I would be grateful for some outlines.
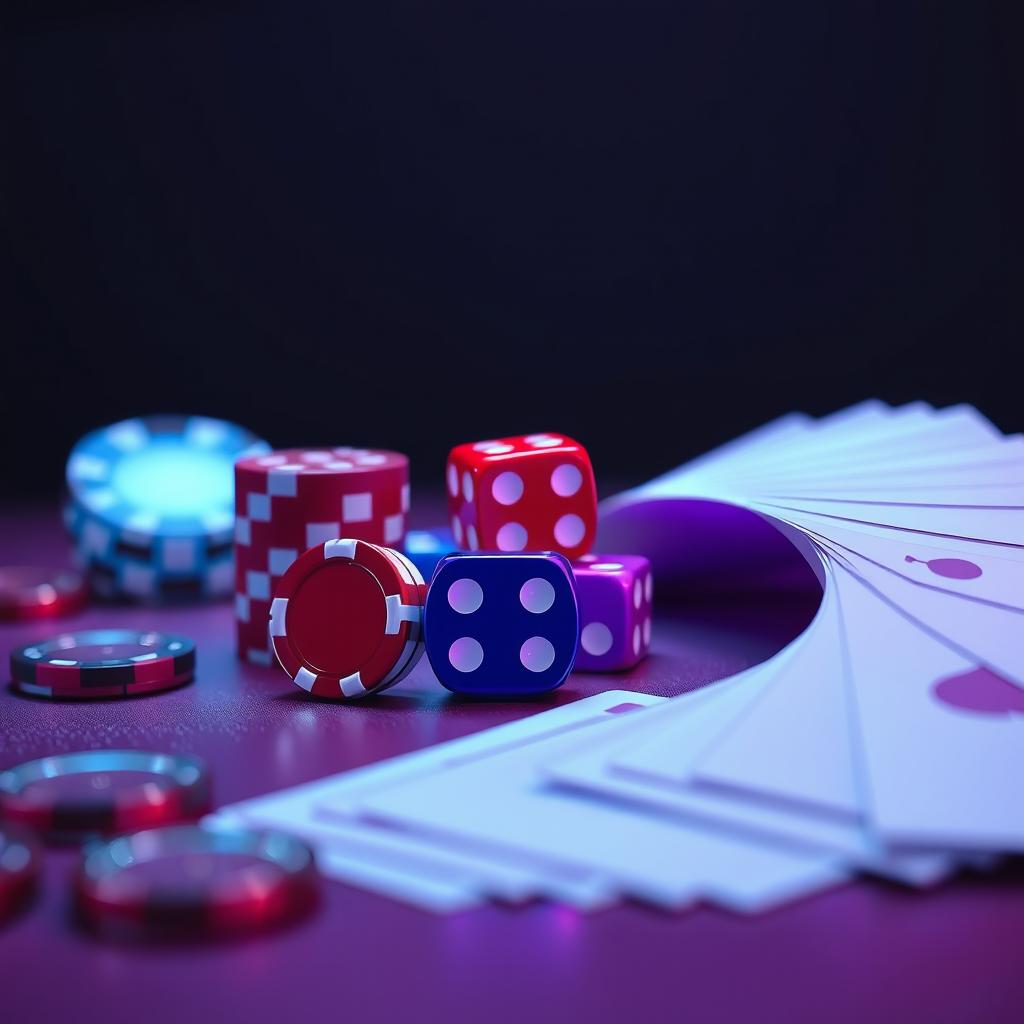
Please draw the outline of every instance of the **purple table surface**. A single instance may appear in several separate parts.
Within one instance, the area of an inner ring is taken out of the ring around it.
[[[234,944],[179,946],[115,946],[78,933],[69,921],[68,898],[74,851],[49,850],[39,899],[25,912],[0,927],[0,971],[4,1020],[248,1020],[361,1020],[580,1021],[753,1019],[795,1021],[1020,1021],[1024,1007],[1024,872],[1013,864],[990,875],[967,874],[927,895],[865,880],[760,917],[746,918],[706,907],[675,916],[628,904],[587,917],[558,906],[490,907],[447,917],[433,916],[347,886],[325,881],[323,905],[313,917],[289,929]],[[54,624],[3,625],[1,651],[63,629],[115,624],[178,631],[196,639],[200,659],[196,683],[176,692],[133,700],[95,703],[50,703],[0,691],[0,768],[44,754],[97,747],[134,747],[199,754],[213,767],[216,803],[221,805],[427,746],[613,687],[674,696],[762,661],[804,628],[818,599],[807,589],[738,603],[663,608],[655,624],[654,654],[635,670],[620,676],[576,676],[545,702],[475,704],[454,699],[435,684],[425,659],[407,683],[371,704],[340,706],[308,701],[278,671],[244,666],[234,659],[231,606],[163,610],[94,608]],[[0,564],[67,564],[67,548],[55,514],[18,510],[0,516]]]

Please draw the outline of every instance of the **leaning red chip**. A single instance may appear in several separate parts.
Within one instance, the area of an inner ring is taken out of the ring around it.
[[[10,621],[22,621],[70,614],[83,606],[87,597],[87,585],[81,573],[68,569],[53,569],[29,566],[0,566],[0,619]]]
[[[59,839],[76,838],[94,833],[113,834],[198,818],[210,808],[210,776],[202,762],[192,757],[133,750],[91,750],[37,759],[0,772],[0,817],[24,825],[38,833]]]
[[[297,559],[280,580],[271,606],[270,637],[279,663],[297,685],[316,696],[338,699],[361,697],[393,682],[397,673],[404,671],[419,642],[424,583],[416,568],[395,552],[363,541],[339,538],[310,549]]]
[[[218,829],[192,825],[146,830],[85,847],[75,887],[75,907],[84,925],[115,936],[179,934],[229,935],[275,925],[308,911],[317,903],[319,881],[312,849],[300,840],[285,833],[238,828]]]

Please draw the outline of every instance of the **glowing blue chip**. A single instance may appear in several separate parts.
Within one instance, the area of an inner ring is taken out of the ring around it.
[[[231,534],[234,519],[233,466],[238,458],[270,451],[269,446],[244,428],[225,421],[201,417],[153,416],[123,421],[88,434],[74,446],[67,465],[67,481],[71,497],[82,509],[120,531],[155,537],[205,537]]]
[[[234,504],[234,463],[238,458],[270,452],[269,446],[243,427],[221,420],[195,416],[151,416],[123,421],[88,434],[76,444],[68,460],[66,476],[70,500],[66,515],[80,561],[95,577],[98,572],[106,583],[97,589],[134,597],[217,596],[230,592]]]

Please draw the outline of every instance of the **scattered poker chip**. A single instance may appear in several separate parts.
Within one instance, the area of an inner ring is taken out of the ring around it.
[[[86,630],[63,634],[12,650],[10,657],[10,673],[15,686],[23,692],[41,696],[76,698],[128,696],[170,689],[190,682],[195,674],[195,646],[190,639],[160,633],[114,628]]]
[[[0,826],[0,921],[22,907],[32,896],[36,887],[39,869],[39,853],[32,839],[17,828],[5,824]]]
[[[120,422],[88,434],[75,445],[67,462],[66,479],[69,498],[65,508],[65,521],[72,535],[80,564],[89,571],[90,582],[101,595],[159,600],[227,595],[233,586],[232,543],[234,528],[234,460],[268,452],[269,446],[239,425],[199,416],[149,416]]]
[[[310,549],[296,559],[281,579],[271,605],[270,638],[277,660],[295,684],[315,696],[335,699],[358,698],[391,686],[410,671],[423,652],[420,622],[426,587],[420,574],[406,557],[392,550],[358,540],[337,539]]]
[[[71,839],[93,834],[114,834],[196,819],[208,810],[210,802],[210,779],[204,764],[194,757],[130,750],[93,750],[40,758],[0,772],[0,818],[20,824],[53,839]]]
[[[80,920],[89,927],[115,938],[165,934],[219,937],[246,933],[296,918],[314,907],[320,889],[313,851],[301,840],[280,832],[256,832],[245,829],[216,829],[195,825],[150,829],[85,847],[75,885],[75,905]]]
[[[84,605],[87,597],[87,589],[85,581],[80,573],[67,569],[52,569],[29,566],[0,566],[0,620],[19,621],[61,616],[76,611]]]

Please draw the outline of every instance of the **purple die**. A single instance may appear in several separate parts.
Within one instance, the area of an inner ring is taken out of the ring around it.
[[[630,668],[639,662],[649,651],[651,634],[653,579],[649,559],[638,555],[621,555],[589,554],[573,563],[581,631],[575,669],[583,672],[618,671]]]

